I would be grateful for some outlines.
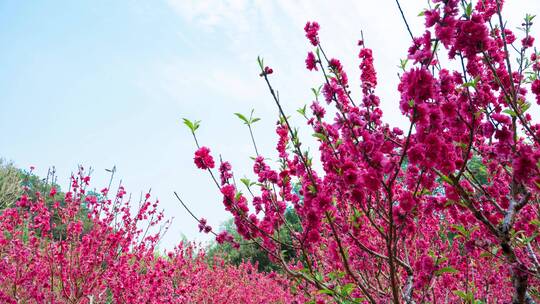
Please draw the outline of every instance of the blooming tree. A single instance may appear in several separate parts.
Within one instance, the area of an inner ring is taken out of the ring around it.
[[[65,194],[52,187],[49,193],[32,192],[37,189],[26,187],[14,207],[0,211],[0,302],[5,303],[201,303],[290,303],[296,300],[302,301],[302,296],[294,296],[289,292],[288,281],[276,273],[259,273],[254,265],[246,263],[235,266],[227,265],[219,258],[213,261],[213,265],[208,265],[204,252],[189,244],[180,244],[172,250],[161,254],[156,249],[157,243],[171,222],[163,221],[163,213],[158,210],[158,202],[151,200],[150,192],[141,197],[137,208],[132,208],[131,199],[122,186],[110,191],[111,185],[97,193],[87,189],[91,178],[82,168],[71,180],[71,188]],[[87,216],[88,224],[80,217],[81,213]],[[52,201],[53,207],[49,208],[47,204]],[[63,232],[53,235],[54,230]]]
[[[308,286],[340,303],[534,303],[540,299],[540,206],[540,133],[539,114],[528,111],[533,103],[540,104],[540,58],[530,32],[534,16],[526,15],[519,35],[507,27],[503,15],[504,0],[459,1],[455,0],[432,0],[422,15],[425,20],[425,31],[417,37],[408,29],[412,41],[406,60],[402,60],[398,90],[401,99],[395,105],[410,122],[406,128],[394,128],[383,122],[372,50],[359,41],[361,96],[354,96],[350,90],[348,76],[341,62],[325,53],[317,22],[308,22],[305,27],[306,36],[313,49],[306,57],[306,68],[321,75],[322,87],[314,90],[314,102],[298,110],[318,141],[321,169],[317,169],[282,106],[281,100],[271,83],[274,71],[259,58],[260,73],[280,114],[276,129],[279,158],[274,169],[258,151],[253,167],[258,181],[242,180],[251,196],[249,200],[234,182],[230,163],[219,161],[219,178],[213,171],[216,165],[209,149],[198,145],[194,160],[197,167],[208,171],[222,194],[225,209],[232,214],[239,233],[246,241],[255,242],[302,288]],[[292,229],[284,216],[286,209],[293,207],[301,222],[301,229]],[[286,260],[282,253],[284,249],[296,251],[295,259]],[[251,132],[254,119],[239,115]],[[278,232],[287,228],[292,236],[285,242]],[[185,120],[194,135],[200,123]],[[219,242],[231,240],[220,234]]]

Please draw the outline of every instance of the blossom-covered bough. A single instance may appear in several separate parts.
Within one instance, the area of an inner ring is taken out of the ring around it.
[[[258,150],[253,169],[259,180],[244,183],[252,197],[250,209],[247,199],[233,182],[230,163],[220,161],[220,181],[213,175],[214,161],[207,147],[199,147],[195,157],[196,166],[209,171],[223,196],[224,207],[233,215],[238,231],[243,238],[258,243],[302,290],[311,290],[342,303],[536,303],[540,298],[540,206],[540,133],[539,114],[529,110],[532,103],[540,104],[540,59],[530,32],[534,16],[526,15],[519,36],[507,27],[503,14],[503,0],[460,1],[456,0],[433,0],[424,12],[425,31],[417,37],[407,28],[412,40],[407,59],[401,62],[398,107],[410,122],[406,129],[394,128],[383,122],[372,51],[359,41],[361,96],[359,100],[350,92],[348,76],[339,60],[327,56],[320,41],[318,22],[308,22],[305,28],[306,36],[315,50],[308,53],[305,67],[322,75],[322,90],[312,89],[315,95],[309,111],[306,107],[298,110],[317,137],[322,172],[318,171],[282,106],[279,94],[271,85],[272,70],[259,58],[261,74],[279,111],[277,127],[279,160],[277,168],[271,168]],[[301,222],[301,229],[293,229],[283,215],[288,207],[293,207]],[[290,230],[292,242],[285,242],[278,237],[281,229]],[[282,254],[283,249],[295,250],[295,258],[286,260]],[[251,130],[252,119],[242,118]],[[197,128],[189,122],[193,134]]]

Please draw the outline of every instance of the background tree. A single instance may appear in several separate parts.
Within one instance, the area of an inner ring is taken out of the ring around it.
[[[0,210],[11,207],[15,202],[18,197],[22,194],[21,184],[22,180],[20,172],[17,168],[14,167],[12,163],[9,163],[2,159],[0,159]]]

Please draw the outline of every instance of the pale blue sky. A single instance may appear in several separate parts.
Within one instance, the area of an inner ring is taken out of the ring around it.
[[[0,155],[22,167],[36,165],[38,174],[44,175],[49,166],[56,165],[60,181],[66,184],[69,174],[79,164],[95,167],[93,186],[102,188],[107,178],[105,169],[115,165],[128,191],[136,194],[149,188],[158,196],[167,215],[176,218],[162,245],[170,248],[184,233],[188,238],[203,241],[209,238],[198,233],[196,224],[175,201],[172,192],[177,190],[198,216],[206,217],[214,227],[228,218],[222,206],[219,194],[206,174],[195,169],[192,160],[194,145],[189,133],[180,123],[181,116],[201,120],[200,141],[233,163],[238,178],[251,172],[249,156],[253,155],[247,131],[232,113],[247,112],[253,107],[262,119],[254,131],[264,155],[274,156],[275,137],[273,133],[276,111],[263,83],[257,75],[256,57],[261,54],[275,70],[273,77],[288,113],[311,101],[310,88],[319,84],[318,76],[305,70],[304,59],[311,46],[304,38],[303,26],[307,20],[317,20],[321,25],[321,38],[329,55],[343,60],[354,86],[358,84],[356,43],[363,29],[368,47],[373,47],[380,80],[379,94],[383,97],[386,121],[398,126],[404,122],[397,112],[396,66],[407,50],[409,41],[393,0],[367,1],[250,1],[234,0],[220,1],[198,0],[145,1],[139,0],[109,1],[20,1],[2,0],[0,7]],[[540,13],[540,3],[532,0],[508,1],[509,14],[520,17],[526,12]],[[425,5],[426,1],[404,0],[403,4],[416,34],[420,32],[422,20],[416,16]]]

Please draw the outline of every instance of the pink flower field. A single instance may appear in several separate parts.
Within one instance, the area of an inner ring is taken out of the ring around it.
[[[189,222],[175,223],[152,193],[130,194],[114,177],[116,169],[110,170],[110,183],[103,185],[95,182],[90,170],[79,166],[66,187],[60,187],[54,170],[45,177],[0,162],[0,303],[405,303],[527,304],[540,303],[540,54],[535,41],[536,11],[522,17],[504,13],[510,0],[430,0],[416,19],[421,19],[422,31],[413,31],[411,21],[398,0],[395,4],[402,27],[394,30],[407,37],[410,46],[393,73],[398,79],[394,100],[384,100],[381,85],[388,82],[377,70],[378,54],[365,37],[390,34],[383,32],[362,33],[353,55],[357,66],[349,67],[330,52],[336,48],[327,44],[324,29],[335,25],[308,21],[303,29],[305,49],[290,48],[288,52],[307,52],[303,65],[317,84],[314,88],[293,87],[313,93],[302,108],[292,110],[286,93],[279,94],[280,78],[287,76],[268,58],[257,57],[258,71],[249,76],[267,93],[266,103],[275,109],[274,135],[257,132],[260,118],[251,114],[234,113],[249,133],[246,142],[252,158],[246,160],[248,172],[225,156],[245,150],[242,146],[230,145],[230,151],[219,151],[220,143],[229,139],[199,120],[184,118],[181,123],[192,158],[186,158],[196,170],[178,192],[159,194],[178,203],[176,208],[191,217]],[[162,247],[164,236],[175,225],[194,227],[208,243],[176,237],[174,246]],[[186,197],[206,198],[198,189],[221,197],[205,209]],[[396,126],[386,121],[383,102],[406,123]],[[212,210],[224,210],[231,220],[220,226],[213,221]],[[263,149],[268,138],[272,139],[272,151]]]

